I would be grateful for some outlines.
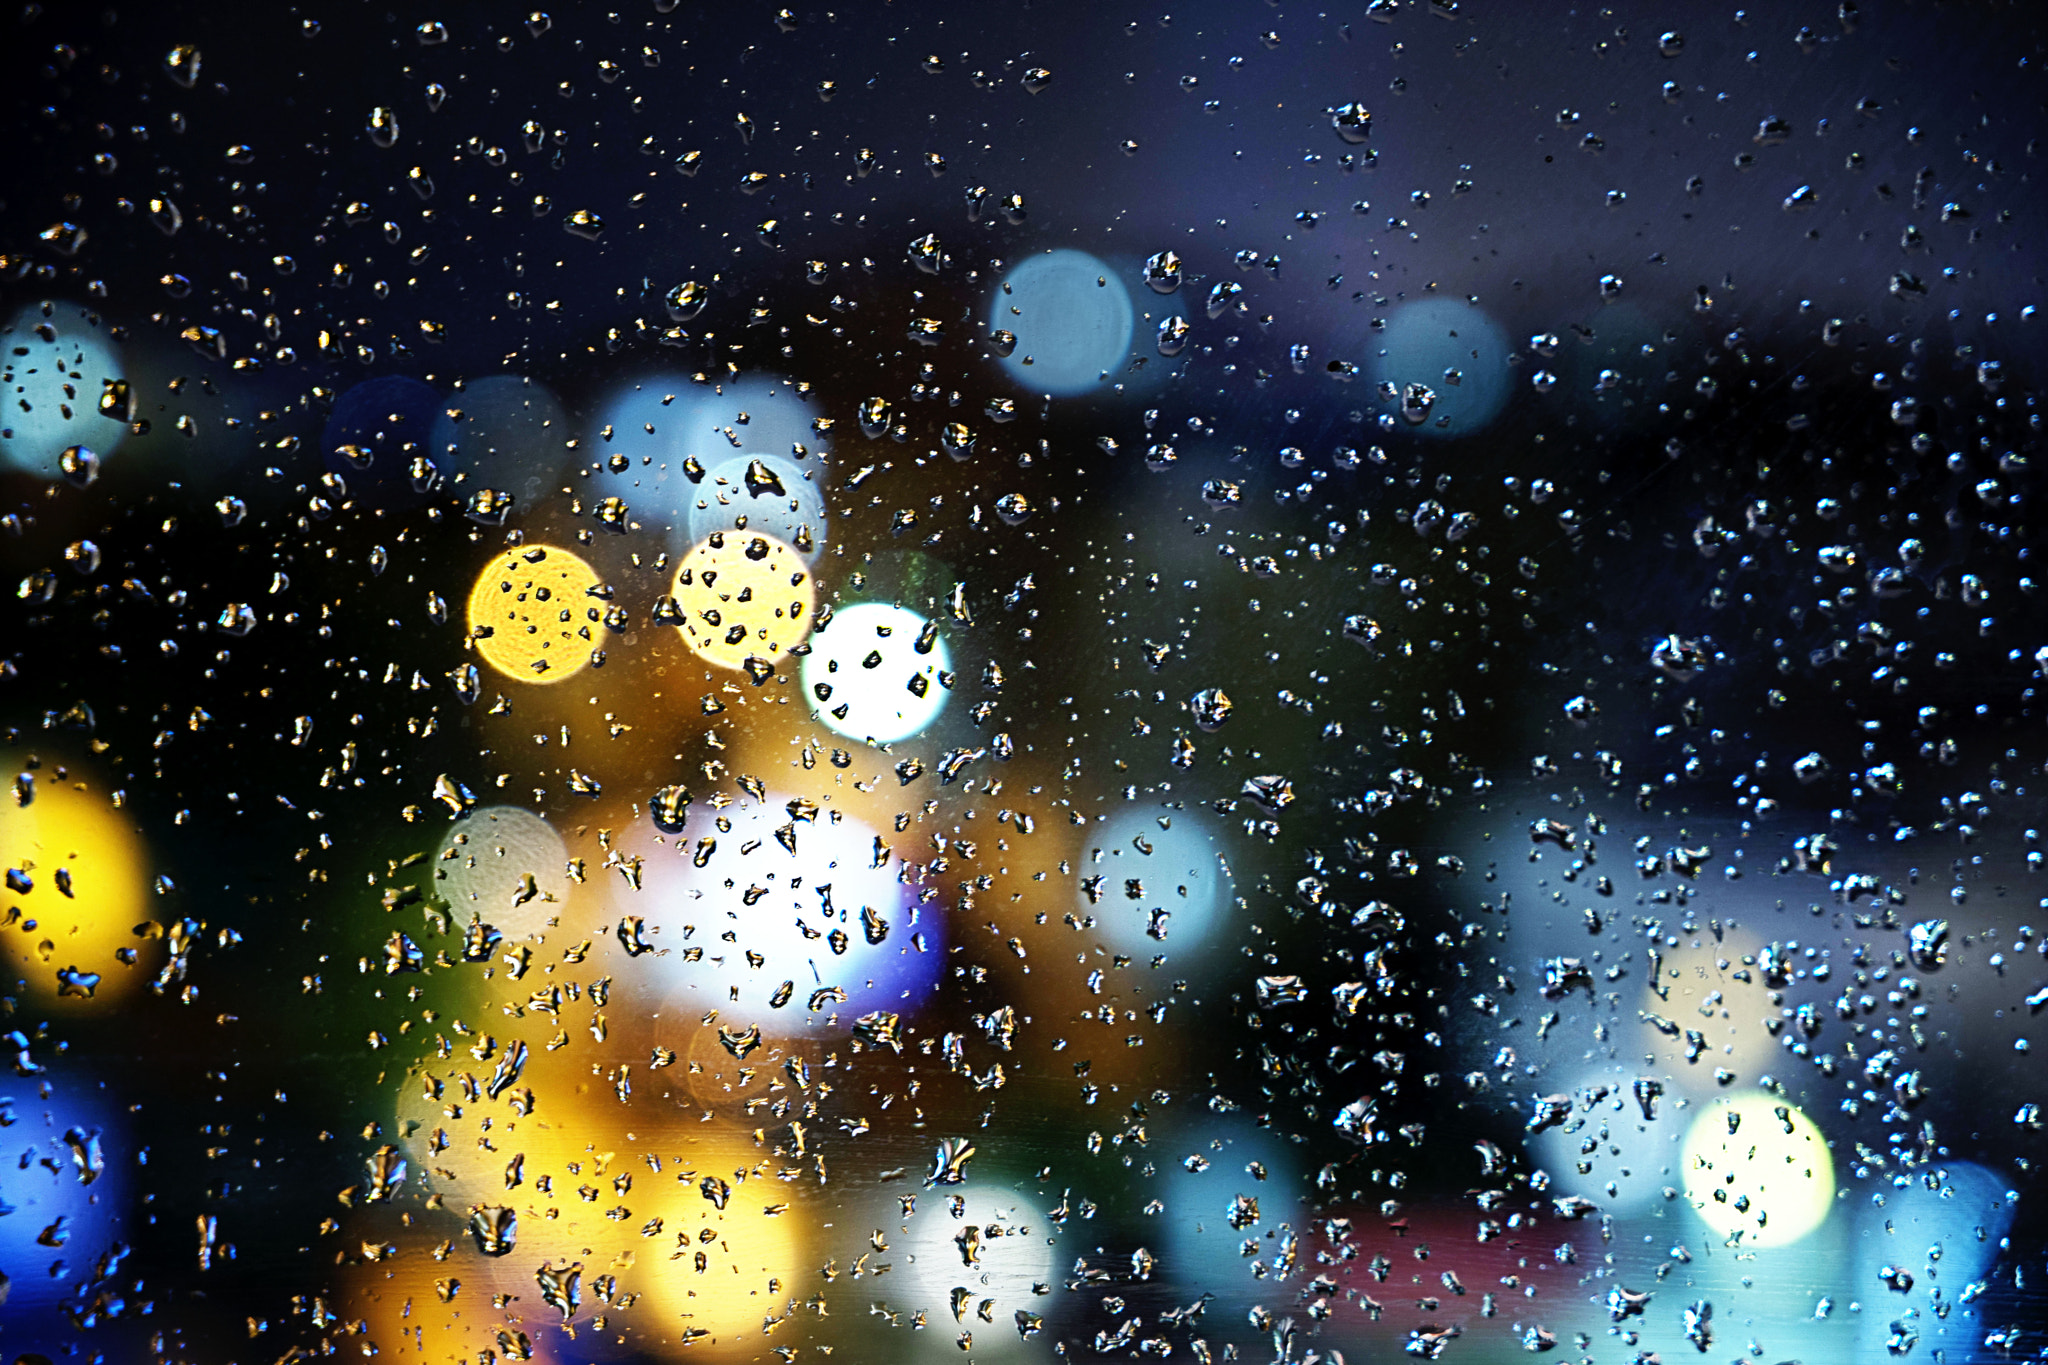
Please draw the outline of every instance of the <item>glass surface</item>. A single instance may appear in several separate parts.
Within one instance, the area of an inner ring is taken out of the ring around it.
[[[2028,5],[1292,3],[764,6],[625,0],[617,6],[17,6],[0,22],[9,126],[0,192],[0,550],[15,588],[0,656],[0,920],[0,1361],[595,1361],[1150,1358],[1220,1361],[2003,1361],[2044,1357],[2043,1066],[2029,1051],[2048,999],[2040,393],[2042,18]]]

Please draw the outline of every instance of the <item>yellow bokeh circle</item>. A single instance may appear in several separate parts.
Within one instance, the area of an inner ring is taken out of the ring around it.
[[[674,580],[673,595],[682,618],[677,627],[691,651],[708,662],[724,668],[744,668],[750,658],[772,664],[801,643],[810,630],[816,599],[815,580],[794,547],[769,536],[743,530],[711,534],[682,557]]]
[[[498,673],[521,682],[545,684],[563,681],[585,668],[600,637],[602,610],[589,592],[600,580],[590,565],[573,553],[551,546],[521,546],[497,557],[478,575],[467,602],[467,625],[478,654]]]
[[[598,1296],[600,1275],[615,1279],[614,1304],[636,1305],[609,1320],[644,1349],[663,1354],[685,1343],[719,1354],[757,1342],[762,1320],[789,1298],[810,1261],[801,1175],[811,1168],[757,1146],[750,1133],[698,1122],[678,1109],[622,1102],[614,1070],[570,1049],[553,1051],[535,1037],[517,1084],[489,1096],[488,1083],[503,1056],[433,1062],[404,1080],[395,1099],[400,1149],[409,1163],[409,1189],[439,1196],[442,1213],[428,1227],[452,1243],[440,1273],[462,1280],[464,1297],[446,1309],[415,1295],[415,1316],[393,1324],[460,1340],[466,1333],[456,1317],[476,1319],[495,1292],[533,1300],[536,1265],[581,1266],[585,1299],[578,1327],[609,1311]],[[514,1250],[503,1257],[484,1256],[466,1227],[471,1207],[509,1207],[516,1217]],[[653,1077],[628,1067],[635,1091],[654,1092]],[[558,1320],[542,1309],[527,1318],[529,1332]]]
[[[1739,1238],[1744,1247],[1785,1247],[1800,1240],[1821,1226],[1833,1205],[1835,1186],[1831,1155],[1823,1133],[1800,1109],[1766,1092],[1756,1091],[1716,1099],[1690,1126],[1683,1146],[1685,1195],[1700,1216],[1723,1239]]]
[[[39,999],[116,999],[141,987],[158,954],[134,930],[150,916],[146,847],[133,825],[97,784],[78,782],[76,772],[59,779],[53,767],[28,772],[33,796],[25,805],[18,800],[19,784],[0,797],[0,856],[23,891],[6,891],[7,921],[0,931],[0,946],[11,974],[26,980],[29,993]],[[99,977],[95,984],[80,976],[63,977],[73,971]]]
[[[665,1219],[665,1239],[642,1252],[634,1281],[658,1338],[713,1347],[749,1349],[758,1343],[762,1322],[795,1295],[800,1275],[816,1272],[805,1237],[806,1214],[802,1183],[785,1177],[812,1172],[759,1148],[744,1134],[713,1129],[700,1136],[675,1129],[666,1134],[675,1164],[694,1174],[689,1179],[651,1185],[645,1211]],[[721,1210],[705,1197],[703,1181],[709,1177],[726,1205]]]

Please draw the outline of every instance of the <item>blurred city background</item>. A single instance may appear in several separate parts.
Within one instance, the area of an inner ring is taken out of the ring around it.
[[[2025,5],[1506,6],[1448,3],[796,7],[637,0],[604,7],[18,7],[2,19],[11,119],[0,199],[0,540],[15,587],[0,674],[5,745],[0,1359],[597,1361],[1188,1356],[1216,1360],[1991,1361],[2045,1358],[2042,1067],[2028,1042],[2048,1001],[2040,526],[2042,20]]]

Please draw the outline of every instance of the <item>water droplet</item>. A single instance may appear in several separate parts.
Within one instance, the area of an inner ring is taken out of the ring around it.
[[[670,317],[677,322],[687,321],[697,316],[709,300],[709,291],[705,286],[695,281],[686,281],[673,287],[665,297],[665,306]]]
[[[1182,262],[1175,252],[1169,250],[1152,255],[1145,263],[1143,275],[1145,282],[1156,294],[1170,294],[1178,290],[1183,279]]]
[[[1329,111],[1333,128],[1345,143],[1353,145],[1361,144],[1367,141],[1370,133],[1371,115],[1363,105],[1356,102],[1349,102],[1333,108]]]
[[[164,59],[164,68],[168,76],[178,85],[186,89],[191,89],[195,86],[201,72],[202,58],[200,50],[194,46],[181,44],[171,48]]]

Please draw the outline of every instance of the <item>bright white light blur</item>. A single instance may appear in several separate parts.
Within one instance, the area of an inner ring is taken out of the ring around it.
[[[544,819],[519,807],[495,806],[477,810],[448,831],[434,865],[436,893],[450,902],[458,931],[473,913],[511,940],[544,930],[549,918],[561,913],[569,894],[564,841]]]
[[[1367,334],[1372,350],[1365,367],[1372,384],[1425,385],[1435,393],[1435,401],[1425,422],[1411,426],[1397,415],[1398,426],[1425,436],[1454,437],[1478,433],[1500,413],[1510,393],[1512,373],[1506,363],[1511,348],[1502,329],[1476,307],[1442,297],[1413,301],[1389,313],[1384,330]],[[1399,413],[1400,402],[1382,403],[1383,410]],[[1445,376],[1455,370],[1455,383]]]
[[[594,407],[586,440],[593,459],[603,463],[614,453],[626,456],[631,466],[620,474],[604,473],[592,491],[624,498],[641,522],[665,527],[673,549],[681,550],[717,530],[735,529],[735,517],[746,514],[749,527],[792,544],[807,539],[806,559],[814,558],[827,542],[823,498],[818,489],[828,439],[812,428],[820,411],[789,383],[750,375],[712,387],[680,374],[654,374],[617,388]],[[761,459],[783,484],[783,495],[749,493],[741,476],[753,459]],[[685,468],[693,458],[703,475],[694,481]],[[801,460],[792,453],[798,445],[808,452]]]
[[[876,1209],[872,1225],[893,1227],[889,1240],[896,1263],[892,1281],[880,1281],[877,1291],[895,1312],[924,1312],[930,1326],[916,1338],[926,1349],[942,1349],[949,1358],[961,1355],[956,1341],[962,1332],[972,1333],[974,1356],[1044,1354],[1044,1336],[1029,1341],[1017,1331],[1018,1311],[1049,1316],[1052,1299],[1032,1293],[1034,1284],[1057,1286],[1055,1248],[1047,1239],[1056,1232],[1036,1201],[1004,1190],[970,1189],[960,1192],[964,1207],[958,1217],[952,1216],[952,1192],[943,1189],[919,1193],[916,1212],[905,1221],[894,1198]],[[975,1264],[967,1264],[960,1237],[971,1226],[979,1239]],[[950,1304],[955,1287],[968,1291],[961,1320],[955,1322]]]
[[[872,826],[822,807],[809,822],[791,815],[788,795],[771,794],[767,803],[714,809],[701,802],[691,808],[683,834],[660,836],[644,818],[626,840],[629,852],[641,859],[641,890],[617,879],[611,898],[616,911],[645,919],[644,940],[663,954],[639,958],[651,989],[687,1015],[714,1008],[734,1028],[754,1024],[776,1036],[794,1036],[837,1015],[844,1022],[877,1009],[904,1014],[922,1004],[936,988],[945,948],[939,914],[920,915],[913,888],[897,880],[897,861],[874,867],[878,833]]]
[[[1077,892],[1079,908],[1097,920],[1097,931],[1108,946],[1127,955],[1197,951],[1209,943],[1225,922],[1233,884],[1222,858],[1226,850],[1215,824],[1187,811],[1165,812],[1171,826],[1162,828],[1160,811],[1131,807],[1118,813],[1094,834],[1081,873],[1084,880],[1101,875],[1101,900],[1091,902],[1085,889]],[[1150,936],[1154,909],[1165,911],[1163,940]]]
[[[550,477],[568,460],[567,442],[575,436],[561,402],[545,387],[519,375],[496,375],[466,384],[462,390],[447,394],[432,428],[430,452],[445,474],[466,473],[474,485],[513,492],[525,506],[542,497]],[[462,414],[460,421],[450,415],[451,410]]]
[[[989,327],[1010,332],[1018,339],[1013,353],[1001,362],[1012,378],[1031,391],[1064,396],[1092,390],[1122,368],[1130,349],[1134,323],[1133,301],[1111,267],[1099,259],[1081,251],[1064,249],[1028,258],[1011,270],[991,298]]]
[[[1740,1234],[1745,1247],[1786,1247],[1811,1233],[1825,1221],[1832,1208],[1835,1186],[1831,1157],[1823,1134],[1801,1110],[1769,1092],[1755,1091],[1717,1098],[1693,1121],[1686,1135],[1682,1160],[1685,1196],[1706,1224],[1724,1239]]]
[[[933,637],[928,652],[918,652],[927,619],[906,609],[872,601],[841,608],[812,636],[812,653],[803,660],[802,684],[819,720],[836,733],[855,739],[891,742],[915,735],[930,725],[944,709],[949,692],[937,676],[951,667],[943,635]]]
[[[122,378],[122,356],[113,343],[74,306],[58,306],[47,319],[40,306],[20,308],[0,332],[0,464],[50,481],[60,477],[59,456],[68,446],[83,445],[104,458],[129,434],[126,422],[102,416],[98,410],[105,380]],[[55,340],[44,340],[35,329],[48,325]]]

